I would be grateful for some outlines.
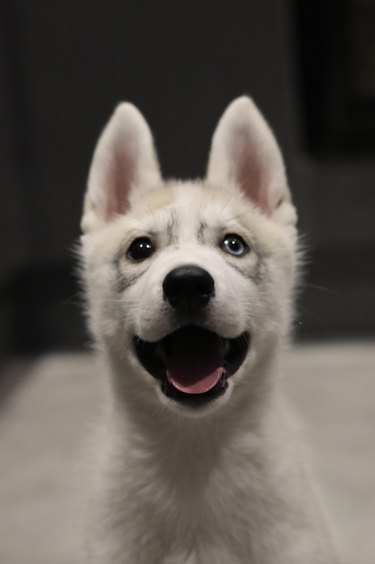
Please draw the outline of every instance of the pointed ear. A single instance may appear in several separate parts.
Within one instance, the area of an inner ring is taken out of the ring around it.
[[[222,185],[227,183],[240,187],[243,193],[267,215],[273,215],[284,202],[290,204],[290,196],[281,152],[270,128],[251,99],[244,96],[233,101],[226,110],[220,120],[214,134],[212,142],[207,175],[208,180]]]
[[[133,198],[157,186],[161,180],[157,159],[155,154],[151,132],[145,120],[136,107],[129,103],[121,103],[116,109],[100,137],[95,150],[89,174],[87,192],[85,197],[84,210],[81,226],[84,233],[100,228],[117,216],[126,212]]]

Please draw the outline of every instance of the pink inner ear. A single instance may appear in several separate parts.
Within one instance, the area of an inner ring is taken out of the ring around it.
[[[107,198],[106,221],[113,219],[117,215],[124,214],[127,210],[129,203],[129,193],[135,177],[135,152],[130,146],[125,146],[115,153],[112,160],[108,174],[107,180],[108,184],[107,189]]]
[[[235,142],[233,142],[232,153],[233,170],[235,178],[245,195],[265,213],[270,214],[269,205],[267,195],[267,180],[265,171],[263,169],[259,153],[254,146],[247,131],[243,130],[237,132],[235,138]]]

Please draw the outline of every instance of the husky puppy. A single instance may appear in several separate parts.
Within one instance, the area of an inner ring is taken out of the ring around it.
[[[89,562],[100,564],[333,564],[336,559],[322,512],[299,453],[297,434],[290,424],[279,383],[280,357],[289,332],[297,267],[296,213],[288,187],[282,155],[270,129],[250,98],[240,97],[227,108],[214,132],[206,179],[197,181],[164,181],[160,173],[150,130],[141,113],[130,103],[119,104],[97,143],[90,172],[82,222],[82,256],[90,327],[96,341],[108,385],[105,418],[95,471],[98,475],[95,513]]]

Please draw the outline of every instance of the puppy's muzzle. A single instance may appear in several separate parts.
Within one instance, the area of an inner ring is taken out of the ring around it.
[[[173,269],[165,278],[163,284],[164,299],[177,311],[182,313],[187,312],[191,313],[205,307],[214,295],[215,291],[214,279],[205,269],[193,264],[188,264]]]

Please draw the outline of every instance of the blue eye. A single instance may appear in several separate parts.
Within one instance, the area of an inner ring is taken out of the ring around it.
[[[239,235],[233,234],[227,234],[222,241],[221,246],[222,250],[227,253],[237,257],[241,257],[249,252],[249,247]]]
[[[151,240],[147,237],[139,237],[132,242],[127,252],[127,257],[131,260],[137,262],[143,261],[151,256],[155,251],[154,245]]]

